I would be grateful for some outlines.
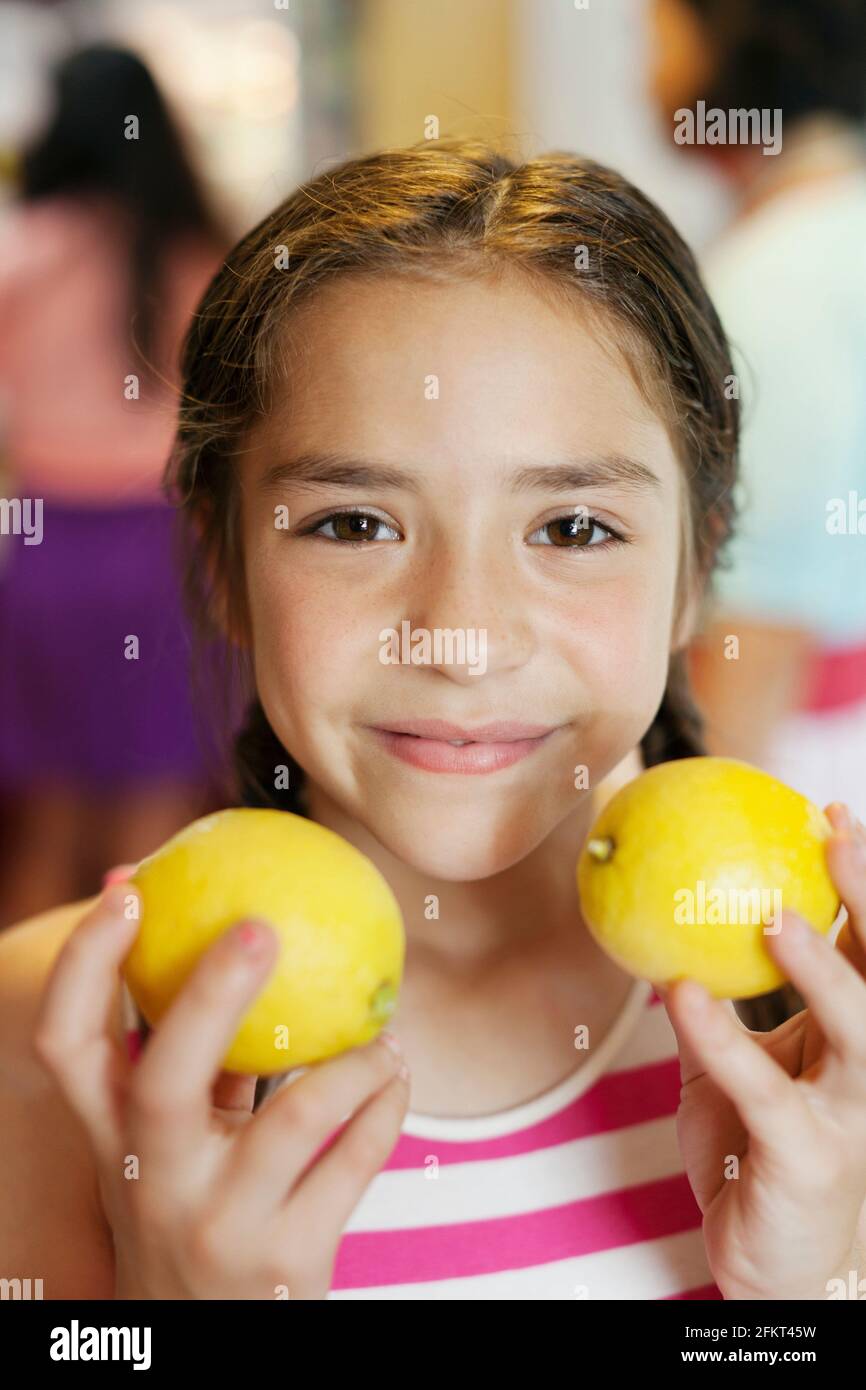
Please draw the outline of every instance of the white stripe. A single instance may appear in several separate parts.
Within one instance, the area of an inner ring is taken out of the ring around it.
[[[665,1061],[677,1055],[678,1051],[676,1037],[664,1006],[660,1004],[652,1005],[647,1004],[639,1026],[629,1038],[607,1071],[606,1076],[628,1070]]]
[[[411,1169],[381,1170],[366,1189],[345,1227],[346,1232],[411,1229],[416,1227],[437,1226],[531,1213],[683,1172],[673,1114],[655,1120],[513,1156]],[[435,1158],[435,1142],[428,1152]]]

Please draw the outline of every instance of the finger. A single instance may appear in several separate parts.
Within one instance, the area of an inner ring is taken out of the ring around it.
[[[349,1114],[355,1111],[391,1080],[402,1061],[380,1035],[370,1043],[317,1064],[272,1095],[240,1137],[231,1156],[223,1199],[247,1219],[267,1219],[285,1199],[307,1164]]]
[[[828,940],[794,912],[783,911],[781,931],[772,936],[770,950],[780,967],[795,984],[824,1036],[825,1043],[857,1080],[859,1091],[866,1093],[866,981]]]
[[[288,1250],[313,1249],[323,1242],[335,1246],[365,1190],[383,1167],[397,1143],[409,1100],[409,1079],[396,1075],[356,1113],[333,1143],[302,1177],[292,1196],[290,1204],[278,1218],[275,1227],[276,1244]]]
[[[704,1067],[701,1055],[692,1046],[688,1035],[679,1022],[679,1010],[672,1009],[671,1004],[672,997],[677,991],[681,982],[675,979],[664,985],[653,983],[653,988],[662,1000],[670,1023],[676,1038],[681,1072],[681,1085],[684,1086],[704,1073]]]
[[[212,1105],[216,1108],[227,1111],[252,1112],[255,1099],[257,1076],[230,1072],[225,1070],[220,1072],[212,1088]]]
[[[225,933],[204,953],[148,1039],[130,1084],[129,1133],[138,1153],[153,1166],[171,1165],[178,1183],[182,1177],[181,1169],[205,1140],[211,1125],[212,1091],[224,1057],[244,1017],[277,960],[279,946],[275,933],[264,923],[243,922]]]
[[[107,889],[68,937],[56,959],[44,993],[34,1033],[34,1048],[56,1077],[66,1098],[88,1129],[98,1153],[104,1157],[115,1152],[120,1133],[121,1101],[132,1068],[119,1042],[113,1037],[114,1011],[119,981],[119,969],[138,931],[138,897],[129,886],[116,885]]]
[[[125,863],[111,867],[103,876],[102,883],[103,888],[110,886],[115,882],[124,881],[130,877],[138,865]]]
[[[865,978],[866,976],[866,831],[850,814],[848,808],[838,803],[833,803],[825,810],[835,832],[827,842],[826,854],[829,871],[846,910],[847,920],[836,939],[836,946]]]
[[[693,979],[682,979],[669,992],[669,1005],[677,1029],[704,1071],[733,1103],[752,1140],[767,1151],[781,1157],[790,1156],[792,1146],[805,1145],[811,1132],[809,1111],[794,1082],[781,1066],[755,1041],[722,1004]]]

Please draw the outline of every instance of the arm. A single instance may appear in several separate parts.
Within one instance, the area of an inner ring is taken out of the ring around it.
[[[81,902],[47,912],[0,934],[0,1278],[41,1279],[44,1299],[97,1299],[114,1297],[114,1258],[110,1231],[102,1214],[95,1169],[87,1137],[53,1079],[31,1048],[30,1041],[46,974],[62,941],[91,903]]]

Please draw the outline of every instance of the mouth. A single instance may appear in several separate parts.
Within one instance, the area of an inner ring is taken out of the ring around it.
[[[561,726],[540,726],[508,721],[496,722],[471,730],[440,720],[413,720],[396,722],[387,726],[369,726],[371,732],[383,749],[403,762],[427,771],[445,773],[480,774],[495,772],[512,765],[538,750]]]

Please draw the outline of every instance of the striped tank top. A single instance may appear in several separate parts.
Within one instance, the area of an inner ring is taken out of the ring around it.
[[[328,1299],[629,1300],[722,1299],[705,1259],[701,1214],[683,1168],[674,1125],[681,1087],[677,1042],[664,1006],[648,982],[639,980],[605,1038],[570,1076],[543,1094],[521,1105],[479,1117],[435,1117],[408,1111],[395,1147],[352,1213],[338,1246]],[[305,1071],[300,1067],[278,1076],[258,1079],[256,1105]],[[140,1045],[142,1020],[124,986],[130,1054]]]

